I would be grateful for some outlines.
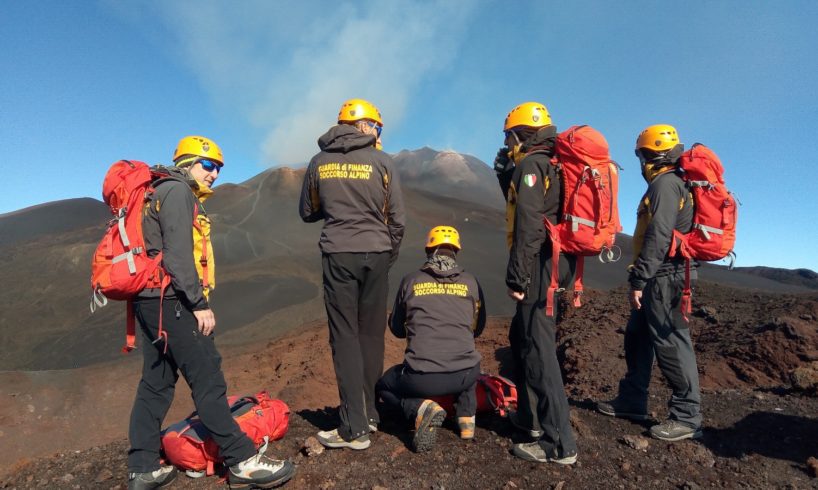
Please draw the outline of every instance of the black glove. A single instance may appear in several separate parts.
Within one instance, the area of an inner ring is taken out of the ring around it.
[[[494,160],[494,169],[498,176],[507,172],[513,169],[514,165],[510,158],[508,156],[509,149],[505,147],[501,147],[498,151],[496,156]]]
[[[508,148],[504,147],[498,150],[497,155],[494,161],[494,169],[501,189],[505,198],[507,199],[508,191],[512,178],[515,166],[513,161],[508,157]]]

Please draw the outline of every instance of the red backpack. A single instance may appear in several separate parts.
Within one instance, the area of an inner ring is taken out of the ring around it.
[[[701,144],[696,143],[682,155],[679,161],[679,168],[684,171],[682,176],[691,191],[695,205],[692,229],[689,233],[683,234],[675,230],[669,253],[669,257],[681,257],[685,259],[685,282],[681,306],[683,314],[691,313],[690,264],[690,260],[712,261],[731,256],[731,266],[735,257],[734,248],[737,219],[737,211],[736,200],[726,187],[723,176],[724,170],[719,158],[712,150]]]
[[[608,144],[603,135],[591,126],[573,126],[557,136],[556,151],[551,163],[559,168],[562,176],[562,193],[561,220],[559,224],[554,224],[545,219],[544,223],[552,240],[552,274],[546,302],[546,315],[553,316],[554,294],[558,287],[558,275],[559,254],[563,252],[577,256],[577,267],[574,288],[574,306],[579,307],[583,287],[584,257],[598,255],[603,262],[616,260],[614,243],[617,232],[621,231],[618,210],[618,165],[611,160]]]
[[[219,454],[219,448],[199,418],[197,413],[193,412],[187,418],[168,427],[162,432],[161,441],[162,450],[166,460],[178,468],[195,472],[204,472],[207,476],[215,473],[214,466],[223,461]],[[231,413],[241,429],[253,442],[257,448],[265,446],[267,442],[283,438],[288,430],[290,409],[283,401],[270,398],[266,391],[262,391],[253,396],[227,397]]]
[[[108,222],[107,231],[98,245],[92,258],[91,271],[92,300],[90,306],[92,314],[98,307],[106,306],[108,299],[127,301],[126,345],[122,348],[123,352],[129,352],[135,348],[135,321],[132,298],[145,288],[161,288],[160,307],[166,289],[171,279],[162,266],[162,252],[153,257],[147,256],[142,230],[143,209],[159,183],[174,178],[161,171],[161,167],[151,167],[140,161],[121,160],[113,164],[108,171],[103,182],[103,200],[109,206],[114,218]],[[160,309],[159,332],[158,338],[164,338],[167,350],[167,335],[162,328],[161,313]]]
[[[509,410],[514,411],[517,407],[517,394],[516,385],[511,381],[498,375],[482,374],[478,377],[476,387],[477,409],[477,413],[497,413],[501,416],[505,416]],[[450,416],[454,415],[454,395],[431,397],[446,410]]]

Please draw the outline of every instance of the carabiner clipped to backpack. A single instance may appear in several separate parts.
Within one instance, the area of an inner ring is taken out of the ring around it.
[[[107,297],[102,293],[99,286],[92,291],[92,298],[90,302],[90,310],[92,314],[95,313],[96,309],[101,308],[107,305],[108,301]]]
[[[601,263],[612,263],[616,262],[621,259],[622,255],[622,251],[620,247],[614,244],[612,247],[603,246],[598,258]]]

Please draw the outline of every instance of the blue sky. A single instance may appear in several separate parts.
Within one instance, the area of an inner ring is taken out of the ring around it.
[[[644,189],[632,148],[638,131],[653,123],[673,123],[685,143],[702,142],[713,148],[725,163],[728,186],[741,198],[737,264],[818,269],[818,240],[814,143],[818,121],[817,1],[565,2],[445,1],[268,2],[166,1],[4,2],[0,23],[0,214],[47,201],[86,196],[99,198],[101,179],[109,164],[123,157],[167,164],[177,140],[185,134],[204,134],[219,142],[227,160],[220,182],[240,182],[271,166],[299,164],[316,152],[315,140],[333,121],[344,98],[365,97],[379,106],[385,119],[384,148],[390,152],[423,147],[457,150],[490,162],[502,142],[501,123],[510,108],[529,99],[545,103],[559,128],[588,123],[606,134],[614,157],[623,167],[619,206],[626,232],[633,231],[636,204]]]

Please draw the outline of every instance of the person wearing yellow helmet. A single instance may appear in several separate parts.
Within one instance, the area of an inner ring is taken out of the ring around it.
[[[322,254],[324,298],[328,319],[335,372],[341,401],[339,411],[341,424],[337,429],[319,432],[318,439],[325,446],[335,448],[365,449],[370,446],[369,431],[376,429],[379,419],[375,404],[375,384],[383,371],[388,279],[388,270],[397,258],[404,231],[405,216],[398,176],[391,157],[378,148],[383,122],[380,112],[372,103],[362,99],[351,99],[342,103],[336,124],[317,140],[320,152],[312,158],[305,173],[299,205],[300,217],[306,222],[324,221],[319,244]]]
[[[419,452],[428,450],[434,445],[436,433],[446,416],[445,410],[429,397],[454,394],[456,416],[462,440],[474,438],[477,403],[475,388],[480,371],[480,355],[475,348],[474,338],[481,334],[485,325],[485,303],[481,287],[475,277],[461,268],[455,260],[461,248],[460,235],[453,226],[436,226],[430,230],[425,245],[427,258],[420,270],[407,274],[400,283],[389,322],[390,329],[396,337],[408,339],[403,363],[392,367],[383,375],[376,386],[376,393],[386,406],[401,412],[405,418],[413,424],[414,432],[412,447]]]
[[[636,228],[633,241],[634,259],[628,269],[629,273],[631,316],[626,328],[624,342],[627,373],[620,382],[616,399],[597,403],[597,408],[602,413],[611,416],[640,420],[648,420],[648,390],[654,358],[673,392],[669,404],[669,419],[650,428],[652,437],[669,441],[701,437],[701,400],[696,358],[686,318],[680,309],[682,292],[685,281],[685,260],[668,257],[674,230],[683,234],[690,231],[693,224],[694,206],[693,199],[682,177],[678,164],[684,148],[674,127],[666,124],[648,126],[638,135],[635,151],[648,187],[638,206]],[[695,266],[691,271],[691,280],[697,279]]]
[[[517,304],[509,332],[510,347],[515,361],[514,380],[518,387],[518,411],[510,414],[509,421],[531,440],[514,444],[512,454],[529,461],[574,464],[577,459],[577,445],[569,420],[569,408],[562,381],[556,353],[556,313],[549,317],[544,310],[552,267],[552,243],[543,224],[544,216],[554,223],[560,222],[561,194],[561,176],[551,161],[556,143],[557,130],[546,107],[539,102],[527,102],[514,107],[506,116],[503,127],[505,146],[499,150],[494,165],[498,180],[507,202],[507,238],[510,249],[506,277],[509,295]],[[560,287],[569,287],[577,260],[572,256],[560,254]]]
[[[143,335],[143,370],[130,417],[129,438],[131,446],[128,455],[128,490],[152,489],[167,486],[177,476],[174,466],[161,466],[159,453],[161,423],[173,400],[175,385],[180,371],[189,386],[199,418],[213,437],[228,468],[227,480],[231,485],[277,485],[288,481],[294,474],[294,466],[288,461],[273,460],[258,453],[254,444],[241,430],[231,415],[225,394],[227,389],[221,366],[221,357],[214,342],[215,317],[210,307],[209,296],[215,285],[215,269],[210,233],[211,222],[202,203],[214,192],[211,188],[224,164],[221,149],[210,139],[200,136],[187,136],[179,142],[173,155],[174,167],[156,166],[152,171],[162,176],[154,184],[143,211],[142,230],[147,255],[153,257],[162,254],[162,264],[170,283],[154,281],[136,296],[133,307]]]

